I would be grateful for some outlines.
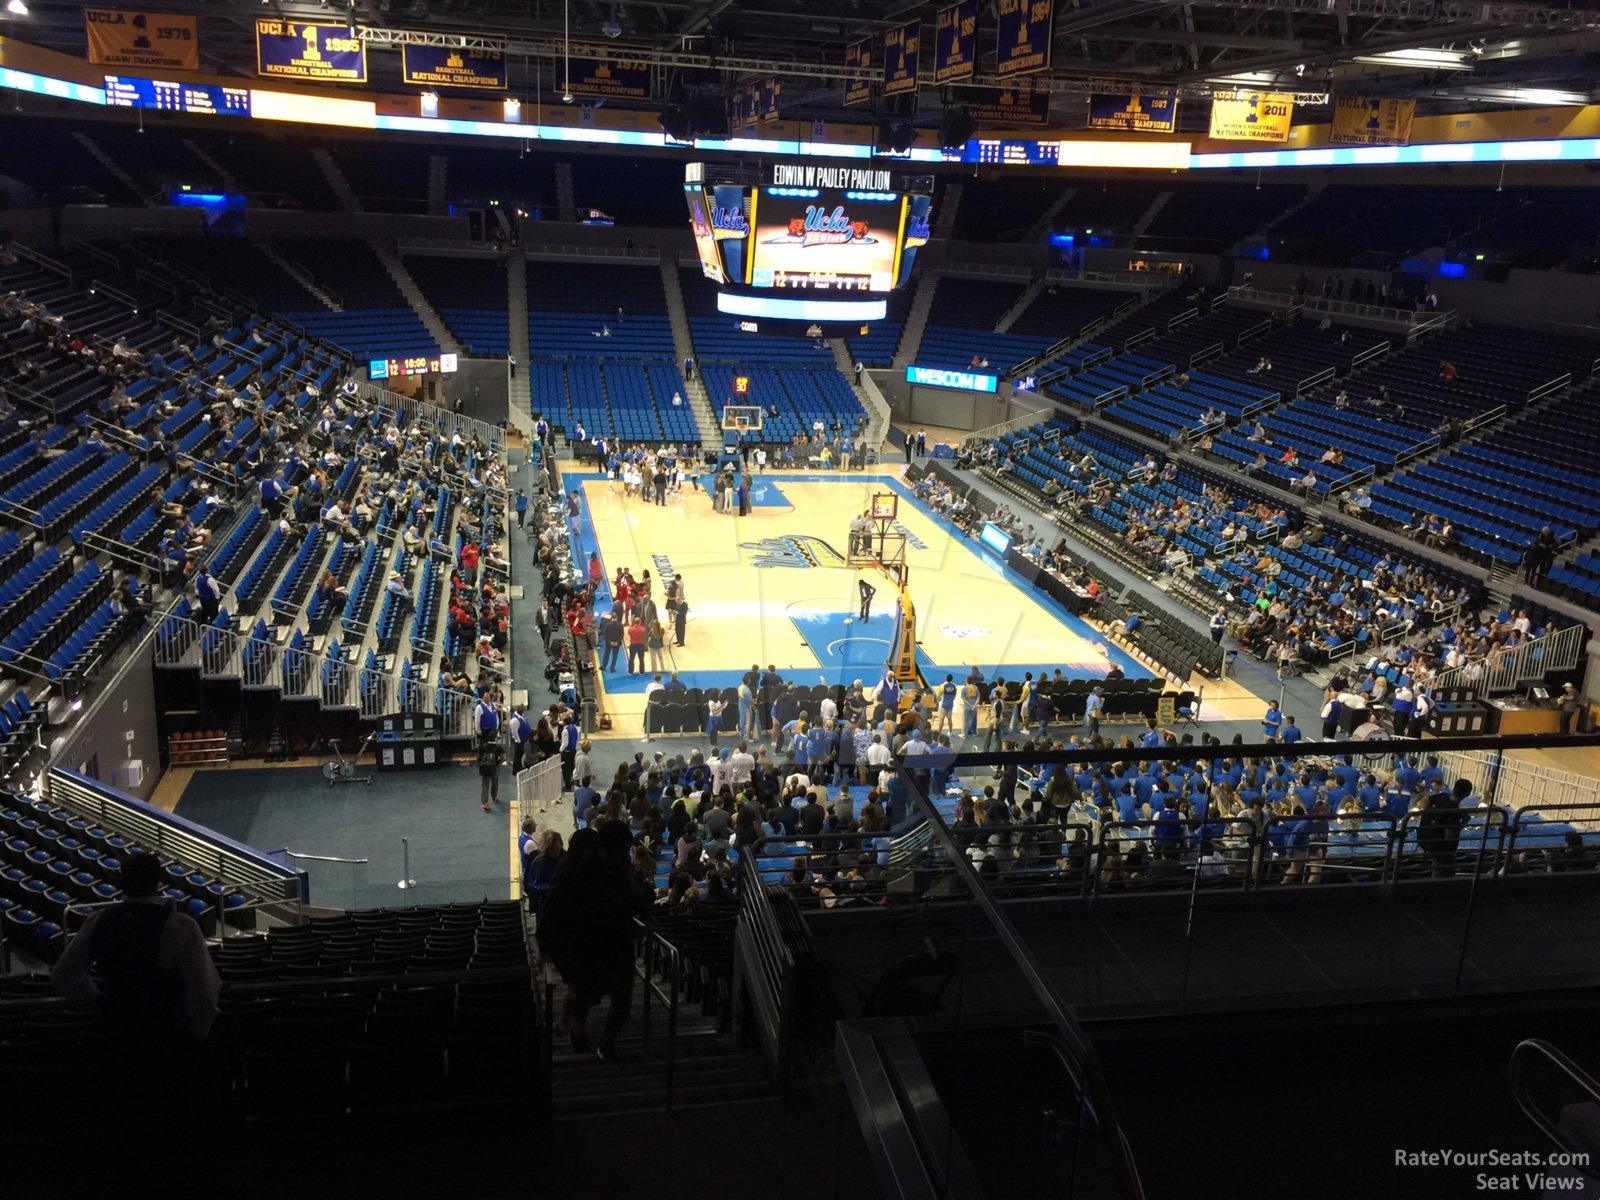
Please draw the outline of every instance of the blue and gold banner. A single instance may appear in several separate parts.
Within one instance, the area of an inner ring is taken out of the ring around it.
[[[977,0],[960,0],[960,2],[938,10],[936,17],[935,59],[933,69],[933,81],[936,86],[969,78],[974,74],[976,59],[976,30],[978,14]]]
[[[95,64],[199,71],[197,20],[195,16],[143,11],[85,8],[88,62]]]
[[[506,61],[502,53],[490,51],[468,51],[459,49],[405,44],[402,48],[403,81],[408,85],[428,87],[452,87],[488,90],[505,90],[508,86]]]
[[[575,95],[608,97],[630,99],[648,99],[650,94],[650,66],[648,62],[606,57],[574,57],[570,59],[568,82],[568,90]]]
[[[1215,139],[1272,143],[1283,143],[1289,139],[1295,97],[1291,94],[1235,91],[1214,91],[1212,97],[1210,136]]]
[[[1013,87],[997,89],[975,89],[964,103],[972,120],[980,125],[1021,125],[1042,126],[1048,123],[1050,94],[1047,88],[1022,83]]]
[[[1373,146],[1405,145],[1409,143],[1416,105],[1415,100],[1338,95],[1334,100],[1329,142],[1335,144]]]
[[[1088,127],[1094,129],[1139,132],[1172,133],[1176,128],[1177,97],[1172,89],[1135,87],[1126,92],[1109,94],[1095,93],[1090,96]]]
[[[257,73],[263,77],[346,82],[367,82],[367,68],[364,43],[344,24],[327,24],[259,18],[256,22]]]
[[[846,45],[844,65],[855,73],[845,83],[842,101],[843,105],[853,105],[867,102],[871,97],[873,50],[873,38]]]
[[[920,60],[921,22],[912,22],[886,31],[884,41],[884,94],[891,95],[914,93],[917,89]]]
[[[997,34],[996,75],[1001,78],[1048,70],[1051,64],[1051,47],[1053,23],[1053,0],[997,0]]]

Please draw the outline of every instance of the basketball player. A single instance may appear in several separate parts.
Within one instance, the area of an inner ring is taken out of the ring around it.
[[[939,700],[936,731],[953,733],[953,715],[956,696],[959,689],[953,682],[953,675],[947,674],[946,679],[939,689]]]
[[[876,589],[865,580],[861,578],[858,582],[860,601],[859,620],[863,623],[869,622],[871,605]]]

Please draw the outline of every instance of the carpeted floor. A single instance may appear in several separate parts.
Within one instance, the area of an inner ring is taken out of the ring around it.
[[[310,874],[311,903],[343,908],[508,897],[510,889],[505,805],[486,815],[479,806],[479,777],[476,768],[447,764],[431,771],[379,775],[372,784],[328,786],[315,766],[196,772],[177,804],[177,814],[258,849],[366,861],[365,865],[297,860]],[[410,840],[410,875],[418,885],[408,893],[397,888],[403,871],[402,837]],[[502,800],[511,799],[511,772],[502,770]]]

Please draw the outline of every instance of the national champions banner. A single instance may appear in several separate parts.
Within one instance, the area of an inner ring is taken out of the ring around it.
[[[507,67],[503,53],[495,51],[467,51],[462,49],[405,44],[402,48],[403,81],[408,85],[428,87],[453,87],[486,90],[505,90],[508,86]]]
[[[1414,100],[1357,96],[1336,95],[1334,103],[1329,140],[1331,144],[1374,146],[1405,145],[1409,143],[1416,105]]]
[[[1092,129],[1131,132],[1174,133],[1176,129],[1177,96],[1171,89],[1134,87],[1125,92],[1090,94],[1088,127]]]
[[[965,103],[970,119],[981,124],[1044,126],[1049,122],[1050,93],[1047,88],[1034,86],[1026,81],[1012,87],[996,89],[974,89]]]
[[[1051,47],[1053,23],[1053,0],[997,0],[997,45],[995,75],[1001,78],[1048,70],[1051,64]]]
[[[932,76],[935,85],[942,85],[969,78],[974,74],[976,59],[976,30],[978,14],[977,0],[962,0],[960,2],[938,10],[936,17],[935,57]]]
[[[256,23],[257,73],[264,77],[345,82],[367,82],[367,68],[364,43],[347,25],[267,19],[258,19]]]
[[[197,20],[196,16],[144,11],[86,8],[84,12],[87,37],[88,61],[92,64],[199,71]]]
[[[609,97],[624,99],[648,99],[650,94],[650,64],[646,61],[636,61],[606,56],[581,57],[573,56],[567,68],[567,88],[574,95]]]
[[[844,66],[854,73],[845,83],[842,100],[843,104],[848,106],[867,102],[871,96],[873,39],[864,39],[845,46]]]
[[[1210,136],[1215,139],[1272,143],[1283,143],[1289,139],[1295,97],[1291,94],[1236,91],[1217,91],[1213,93],[1210,120]]]
[[[884,38],[884,94],[891,95],[914,93],[917,88],[920,63],[920,22],[913,22],[886,30]]]

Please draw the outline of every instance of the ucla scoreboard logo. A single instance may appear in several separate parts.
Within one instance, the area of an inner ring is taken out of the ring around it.
[[[714,204],[711,209],[711,227],[715,236],[720,239],[743,238],[749,234],[749,226],[745,215],[741,208]]]

